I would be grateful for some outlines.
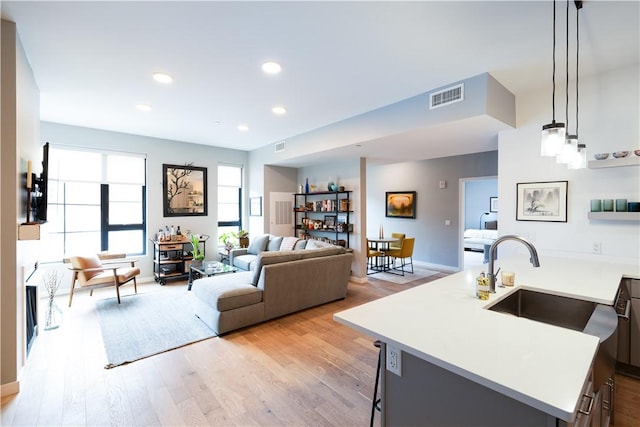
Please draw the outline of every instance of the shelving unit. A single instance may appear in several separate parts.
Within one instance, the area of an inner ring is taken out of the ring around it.
[[[631,221],[640,221],[640,212],[588,212],[588,218],[594,220],[608,220]]]
[[[640,156],[637,156],[632,153],[630,155],[624,158],[610,158],[603,160],[594,160],[588,162],[588,168],[591,169],[608,168],[615,167],[636,166],[640,166]]]
[[[353,212],[351,208],[351,191],[329,191],[325,192],[303,193],[294,193],[295,206],[294,211],[294,220],[296,235],[301,238],[312,238],[329,241],[332,243],[344,246],[348,248],[350,244],[350,235],[353,231],[350,216]]]
[[[192,259],[191,253],[192,247],[190,240],[184,238],[180,240],[168,241],[163,241],[151,240],[154,247],[153,254],[153,272],[155,281],[164,286],[168,280],[181,279],[187,279],[189,276],[189,269]],[[202,252],[206,254],[205,249],[207,239],[201,238],[200,241]]]
[[[588,169],[612,168],[617,167],[640,166],[640,157],[630,153],[629,156],[622,158],[611,158],[603,160],[594,160],[588,162]],[[588,212],[588,219],[593,220],[633,221],[640,221],[640,212]]]

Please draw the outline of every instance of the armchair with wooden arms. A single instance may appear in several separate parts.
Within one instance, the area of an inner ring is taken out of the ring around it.
[[[70,291],[69,306],[71,306],[76,282],[78,282],[81,288],[91,288],[90,295],[92,295],[94,288],[111,286],[115,286],[118,303],[121,303],[119,287],[133,280],[134,290],[137,294],[137,287],[136,276],[140,274],[140,269],[134,266],[136,260],[124,260],[125,254],[116,254],[102,253],[95,256],[73,256],[64,261],[71,262],[72,278],[72,282]],[[121,267],[122,263],[128,263],[131,267]],[[101,262],[104,260],[109,262]]]

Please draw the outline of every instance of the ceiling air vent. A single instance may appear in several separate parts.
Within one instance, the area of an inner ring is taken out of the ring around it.
[[[460,85],[453,86],[434,93],[430,94],[430,104],[429,108],[432,109],[438,108],[443,106],[462,101],[464,98],[464,84],[458,84]]]
[[[285,151],[285,141],[283,141],[274,144],[274,152],[276,152],[276,153]]]

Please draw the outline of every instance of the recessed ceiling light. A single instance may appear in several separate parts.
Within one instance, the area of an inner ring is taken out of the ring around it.
[[[248,125],[244,124],[241,124],[237,126],[237,128],[238,130],[244,132],[249,130],[249,129]]]
[[[287,111],[285,107],[280,106],[276,106],[272,108],[272,112],[277,115],[282,115],[286,114]]]
[[[275,62],[266,62],[262,64],[262,69],[265,73],[272,74],[278,74],[281,70],[281,65]]]
[[[152,110],[152,106],[148,104],[137,104],[136,107],[139,111],[147,112]]]
[[[173,82],[173,78],[171,75],[161,72],[157,72],[153,74],[153,78],[158,82],[165,84],[168,84]]]

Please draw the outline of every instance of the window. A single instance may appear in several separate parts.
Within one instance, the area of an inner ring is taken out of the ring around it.
[[[124,252],[128,254],[144,254],[146,247],[146,195],[145,176],[146,160],[143,155],[96,151],[52,145],[49,155],[48,210],[48,233],[42,239],[43,249],[42,257],[44,262],[59,262],[66,256],[77,254],[97,253],[103,251]]]
[[[240,166],[220,165],[218,167],[218,237],[225,233],[239,231],[242,227],[241,215],[242,209],[242,169]]]

